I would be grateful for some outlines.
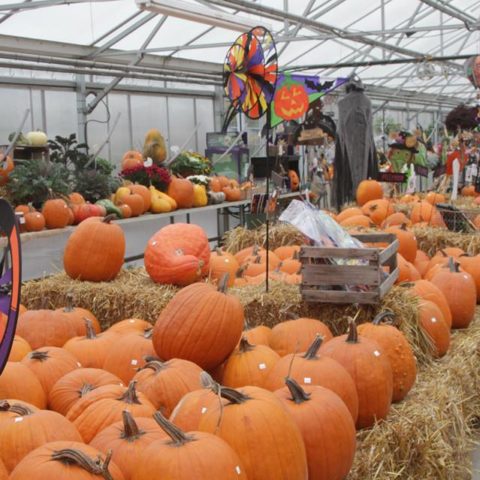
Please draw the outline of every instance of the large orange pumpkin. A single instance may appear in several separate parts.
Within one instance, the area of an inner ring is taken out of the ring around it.
[[[61,377],[54,385],[50,391],[48,397],[49,408],[65,416],[76,401],[83,397],[89,392],[105,385],[122,385],[121,380],[114,375],[102,369],[90,368],[79,368],[72,371]]]
[[[29,453],[48,442],[61,440],[68,441],[82,441],[80,434],[72,423],[61,415],[56,412],[45,410],[32,410],[25,406],[10,406],[20,417],[7,418],[0,422],[0,457],[8,471],[12,471],[23,458]],[[36,472],[31,478],[39,478]],[[21,417],[21,421],[17,420]]]
[[[323,341],[327,342],[333,338],[333,336],[328,326],[319,320],[310,318],[303,317],[281,322],[272,328],[272,332],[270,340],[270,347],[278,353],[282,357],[288,354],[305,352],[310,346],[318,333],[323,336]]]
[[[219,285],[218,289],[209,284],[197,283],[184,288],[173,297],[161,313],[154,326],[153,343],[158,356],[163,359],[182,358],[193,362],[205,369],[213,369],[223,362],[234,349],[240,338],[244,323],[244,315],[243,308],[238,298],[226,292],[225,279]]]
[[[432,353],[435,358],[443,357],[447,353],[450,343],[450,329],[444,320],[442,312],[436,304],[427,300],[421,300],[418,310],[419,314],[418,322],[420,327],[431,340],[433,349]]]
[[[392,367],[393,379],[393,393],[392,402],[395,403],[404,399],[415,383],[416,375],[416,360],[410,345],[403,333],[394,326],[381,323],[386,318],[393,317],[392,312],[383,312],[375,317],[373,321],[362,324],[358,327],[358,333],[363,337],[368,338],[377,342],[387,356]]]
[[[434,205],[438,203],[444,203],[446,199],[444,195],[439,193],[433,192],[434,191],[430,192],[426,195],[425,200],[431,204]]]
[[[106,454],[110,451],[112,452],[112,459],[121,470],[126,480],[131,480],[143,451],[154,441],[161,440],[169,437],[166,434],[153,418],[133,417],[129,410],[122,411],[122,421],[116,422],[99,432],[90,443],[91,446]]]
[[[477,296],[477,303],[480,303],[480,255],[474,256],[470,256],[465,254],[458,257],[458,261],[463,270],[471,275],[474,281],[476,286]]]
[[[85,199],[81,194],[77,192],[74,192],[68,195],[69,199],[71,205],[81,205],[86,203]]]
[[[129,195],[122,196],[121,203],[126,205],[130,207],[131,213],[131,217],[137,217],[141,215],[145,212],[145,204],[144,199],[142,195],[137,193],[132,193]],[[150,201],[151,203],[151,198]]]
[[[163,415],[169,416],[174,408],[184,395],[201,387],[200,380],[202,369],[195,364],[189,361],[180,359],[175,359],[165,362],[155,359],[149,359],[145,366],[139,370],[133,378],[137,383],[137,390],[142,393],[150,400],[157,410],[161,411]]]
[[[364,180],[358,185],[356,193],[356,201],[361,207],[369,201],[383,198],[383,189],[381,184],[375,180],[368,179],[370,180]]]
[[[68,207],[66,203],[63,199],[52,199],[45,202],[42,209],[42,213],[45,219],[47,229],[65,228],[68,224],[69,218],[69,211]]]
[[[282,261],[289,259],[294,257],[294,255],[299,253],[300,249],[300,245],[285,245],[287,246],[282,246],[278,247],[273,251],[278,258]]]
[[[131,318],[129,319],[125,319],[115,323],[109,327],[108,331],[115,332],[122,334],[134,332],[144,332],[153,326],[150,323],[142,319],[136,318]]]
[[[29,453],[17,466],[10,476],[10,480],[40,479],[97,480],[101,478],[112,480],[126,480],[116,465],[110,459],[94,448],[80,442],[64,441],[56,441],[45,444]]]
[[[151,193],[149,189],[143,185],[137,184],[131,184],[133,185],[129,185],[129,188],[132,193],[133,194],[137,194],[141,196],[144,204],[143,213],[147,212],[150,208],[151,204]],[[133,215],[133,210],[132,213]]]
[[[47,408],[47,397],[42,385],[36,375],[27,366],[20,362],[8,362],[0,376],[0,399],[6,399],[11,398],[27,402],[41,409]]]
[[[358,335],[357,329],[354,321],[350,321],[349,331],[347,335],[338,336],[321,346],[322,353],[336,360],[344,366],[350,374],[356,386],[359,402],[359,411],[356,424],[358,429],[372,426],[375,422],[385,418],[389,412],[393,391],[393,382],[392,369],[389,359],[380,346],[375,341]]]
[[[348,372],[339,362],[325,355],[317,355],[323,340],[321,336],[317,335],[307,351],[303,355],[291,354],[282,357],[272,369],[265,382],[265,388],[272,391],[280,389],[285,383],[285,378],[289,377],[294,380],[303,385],[316,386],[321,386],[329,389],[338,395],[344,402],[350,412],[354,423],[357,419],[358,413],[358,396],[355,384],[351,376]]]
[[[42,213],[38,212],[30,212],[24,215],[25,224],[25,228],[27,232],[34,232],[41,231],[45,228],[46,224],[45,218]]]
[[[414,233],[407,229],[405,224],[402,224],[400,227],[394,226],[385,229],[385,232],[393,234],[398,238],[399,244],[398,252],[404,257],[407,262],[413,263],[415,260],[417,252],[417,241]]]
[[[98,282],[113,280],[121,270],[124,261],[125,251],[125,236],[121,227],[112,223],[113,216],[108,216],[103,219],[96,217],[89,218],[79,225],[68,239],[65,247],[63,260],[66,273],[72,279]]]
[[[194,204],[194,191],[193,184],[189,180],[177,178],[172,175],[171,181],[168,187],[167,194],[175,200],[177,204],[178,208],[192,208]]]
[[[362,213],[370,218],[375,225],[380,226],[386,219],[388,217],[394,213],[393,206],[390,200],[381,198],[379,199],[369,201],[362,206]]]
[[[61,348],[55,347],[44,347],[31,352],[20,362],[27,366],[37,377],[40,381],[47,396],[55,383],[66,374],[82,366],[75,357],[69,352]]]
[[[271,479],[294,480],[304,479],[308,477],[305,447],[300,431],[294,420],[277,397],[269,391],[254,386],[247,386],[238,390],[222,387],[219,393],[228,403],[216,403],[203,415],[199,426],[200,430],[214,433],[225,441],[236,451],[244,465],[246,474],[249,480],[262,480]]]
[[[300,386],[294,379],[286,378],[286,386],[274,393],[282,402],[292,416],[300,430],[305,444],[308,467],[308,478],[318,480],[343,480],[349,472],[353,463],[356,447],[356,437],[355,424],[348,410],[340,397],[330,390],[320,386]],[[336,442],[331,442],[334,437]]]
[[[225,363],[221,382],[227,386],[235,388],[249,385],[263,387],[266,379],[270,372],[275,366],[280,359],[280,357],[276,352],[266,345],[251,345],[246,338],[242,337],[239,345],[232,353]]]
[[[449,305],[452,316],[452,328],[464,328],[468,327],[474,317],[477,298],[476,286],[472,276],[466,272],[460,272],[459,265],[451,257],[448,268],[441,268],[433,277],[431,281],[435,285],[443,292]]]
[[[71,293],[67,293],[66,298],[65,307],[56,309],[57,311],[61,311],[74,325],[78,336],[86,335],[87,331],[86,324],[86,319],[90,320],[92,324],[92,327],[95,333],[100,333],[101,329],[100,325],[97,319],[93,314],[93,313],[86,309],[74,306],[74,295]]]
[[[424,222],[432,226],[441,227],[445,227],[445,224],[443,220],[441,215],[435,206],[426,201],[421,201],[414,204],[411,213],[411,219],[412,223],[420,223]]]
[[[272,330],[270,327],[263,325],[258,325],[258,326],[244,330],[242,336],[246,338],[248,342],[254,345],[265,345],[269,347]]]
[[[461,194],[464,196],[475,197],[476,195],[475,186],[473,185],[467,185],[469,186],[464,186],[461,191]]]
[[[210,256],[210,250],[207,235],[201,227],[191,224],[176,223],[162,228],[149,239],[144,256],[145,267],[149,275],[154,282],[165,284],[171,284],[183,286],[195,282],[208,273]]]
[[[220,280],[227,272],[229,274],[228,281],[228,286],[230,287],[234,285],[236,273],[239,269],[239,265],[235,257],[231,254],[223,251],[218,248],[213,252],[211,253],[209,263],[209,275],[210,279],[216,281]]]
[[[22,360],[26,355],[32,351],[31,347],[28,342],[19,335],[15,335],[14,338],[8,359],[8,361],[18,362]],[[0,338],[2,336],[0,332]]]
[[[153,416],[169,438],[155,441],[146,447],[134,466],[132,480],[154,479],[199,480],[211,480],[215,479],[230,480],[247,480],[247,475],[238,454],[224,441],[216,435],[202,432],[193,432],[185,433],[158,412]]]

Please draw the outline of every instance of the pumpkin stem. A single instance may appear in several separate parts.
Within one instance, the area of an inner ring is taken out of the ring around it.
[[[354,320],[350,318],[349,321],[349,326],[348,335],[346,341],[348,343],[354,343],[354,344],[358,343],[358,333],[356,324]]]
[[[446,257],[448,256],[444,250],[442,249],[438,251],[440,251],[440,253],[444,256],[442,257]]]
[[[161,412],[158,411],[154,413],[153,417],[162,429],[172,440],[176,445],[181,446],[193,440],[193,437],[188,435],[162,415]]]
[[[91,474],[101,476],[106,480],[114,480],[108,469],[112,454],[112,450],[109,450],[104,461],[102,462],[100,455],[94,460],[82,451],[73,449],[63,449],[52,453],[51,459],[62,463],[66,465],[75,465],[82,468]]]
[[[63,310],[66,313],[70,313],[74,311],[74,305],[73,307],[74,300],[74,296],[72,292],[68,292],[66,296],[66,305]]]
[[[257,255],[253,263],[256,264],[260,264],[261,262],[261,256],[259,255]]]
[[[141,404],[141,403],[138,398],[136,390],[136,385],[137,381],[136,380],[132,380],[129,384],[127,391],[117,400],[130,404]]]
[[[305,391],[293,378],[287,377],[285,381],[286,385],[291,393],[292,399],[296,404],[300,404],[310,400],[310,394]]]
[[[202,371],[200,375],[200,382],[201,384],[204,388],[212,390],[215,394],[218,394],[220,387],[220,385],[216,382],[213,379],[207,372],[203,371]]]
[[[109,214],[103,218],[102,223],[105,223],[110,224],[112,220],[116,219],[118,217],[114,214]]]
[[[128,410],[122,411],[123,430],[120,437],[128,441],[133,441],[146,433],[140,430],[132,415]]]
[[[246,265],[242,265],[236,272],[235,277],[238,278],[243,278],[244,274],[245,271],[247,267]]]
[[[219,392],[220,396],[225,399],[234,404],[241,404],[245,402],[250,399],[250,397],[235,389],[227,387],[221,386]]]
[[[217,247],[215,250],[217,255],[219,256],[223,256],[223,253],[220,247]]]
[[[316,334],[315,338],[310,346],[306,352],[303,356],[303,358],[309,360],[313,360],[317,357],[318,351],[323,342],[324,338],[319,334]]]
[[[86,338],[90,340],[98,338],[97,337],[95,330],[94,330],[92,321],[86,317],[84,317],[84,320],[86,328]]]
[[[147,328],[146,330],[145,328],[143,335],[145,339],[151,339],[153,336],[153,328]]]
[[[147,369],[152,369],[155,373],[159,373],[163,368],[164,370],[164,363],[158,359],[157,359],[153,357],[149,357],[149,359],[147,362],[140,370]]]
[[[229,278],[229,273],[225,273],[222,277],[218,283],[218,287],[217,290],[222,293],[226,293],[227,291],[228,284]]]
[[[20,404],[12,404],[14,405],[9,405],[9,407],[7,411],[18,414],[19,415],[23,417],[24,416],[32,415],[34,413],[31,409],[24,405]]]
[[[404,224],[403,222],[399,228],[404,231],[407,231],[407,225],[404,221]]]
[[[252,252],[252,256],[257,256],[259,251],[260,251],[260,248],[258,244],[255,244],[253,247]]]
[[[380,325],[385,318],[389,318],[391,321],[388,323],[394,323],[395,319],[395,313],[391,311],[387,310],[378,314],[377,314],[372,322],[373,325]]]
[[[411,288],[415,286],[416,285],[412,282],[406,281],[405,282],[401,282],[398,286],[402,287],[403,288]]]
[[[293,312],[287,311],[284,312],[285,318],[287,318],[289,320],[295,320],[299,318],[300,318],[299,315]]]
[[[1,400],[0,403],[0,411],[8,411],[10,409],[10,405],[8,401],[6,400]]]
[[[293,255],[292,258],[292,259],[297,260],[299,260],[299,252],[300,251],[296,250]]]
[[[78,392],[80,396],[81,397],[82,397],[89,393],[89,392],[94,390],[95,388],[94,386],[88,383],[84,383]]]
[[[448,266],[450,270],[450,272],[455,273],[461,272],[460,271],[459,269],[460,265],[459,263],[455,261],[453,257],[449,257],[448,264]]]
[[[29,355],[30,359],[41,361],[45,361],[49,359],[49,352],[48,350],[44,351],[37,350],[32,352]]]
[[[239,351],[242,353],[245,353],[251,351],[255,348],[255,345],[250,344],[248,341],[247,337],[244,335],[243,335],[240,341],[239,347]]]

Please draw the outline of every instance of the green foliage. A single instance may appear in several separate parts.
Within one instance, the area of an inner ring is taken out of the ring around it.
[[[86,170],[76,172],[75,179],[74,190],[82,194],[86,200],[94,203],[99,200],[110,197],[111,193],[115,191],[120,185],[119,179],[95,169],[84,169]]]
[[[55,136],[55,140],[49,140],[48,142],[51,152],[50,157],[51,161],[62,164],[70,168],[74,168],[76,170],[84,168],[91,159],[87,153],[88,147],[85,143],[81,144],[77,142],[76,135],[77,134],[73,133],[68,137]]]
[[[69,181],[70,173],[65,165],[45,160],[25,160],[21,164],[17,164],[14,170],[9,176],[9,181],[7,185],[9,198],[17,205],[32,202],[36,207],[40,207],[43,202],[48,199],[50,192],[56,195],[67,195],[72,192]]]
[[[170,167],[173,174],[185,177],[193,175],[208,175],[211,173],[212,167],[209,159],[195,152],[186,151],[179,154]]]

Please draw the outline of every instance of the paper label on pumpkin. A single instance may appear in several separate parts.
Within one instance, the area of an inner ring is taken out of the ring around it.
[[[431,318],[431,323],[436,323],[437,321],[438,320],[434,317]]]
[[[180,256],[184,255],[184,251],[181,249],[179,248],[175,250],[175,255]]]
[[[240,466],[236,466],[235,469],[236,473],[239,475],[241,474],[241,470]]]
[[[17,417],[14,419],[14,423],[18,423],[23,421],[23,417]]]
[[[131,365],[136,366],[138,364],[138,360],[134,359],[131,360]]]
[[[265,363],[260,363],[258,366],[259,369],[262,370],[266,369],[267,367]]]
[[[305,377],[304,379],[304,383],[306,384],[310,384],[312,383],[312,379],[309,377]]]
[[[377,350],[376,350],[373,352],[376,357],[378,357],[382,354]]]
[[[207,407],[203,407],[201,410],[201,414],[205,414],[207,411],[208,410]]]

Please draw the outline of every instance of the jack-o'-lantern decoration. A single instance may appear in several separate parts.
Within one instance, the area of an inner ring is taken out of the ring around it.
[[[309,105],[309,100],[308,95],[303,85],[299,83],[297,83],[287,80],[282,87],[277,90],[274,99],[274,109],[277,116],[285,120],[292,120],[300,118],[307,112]]]

